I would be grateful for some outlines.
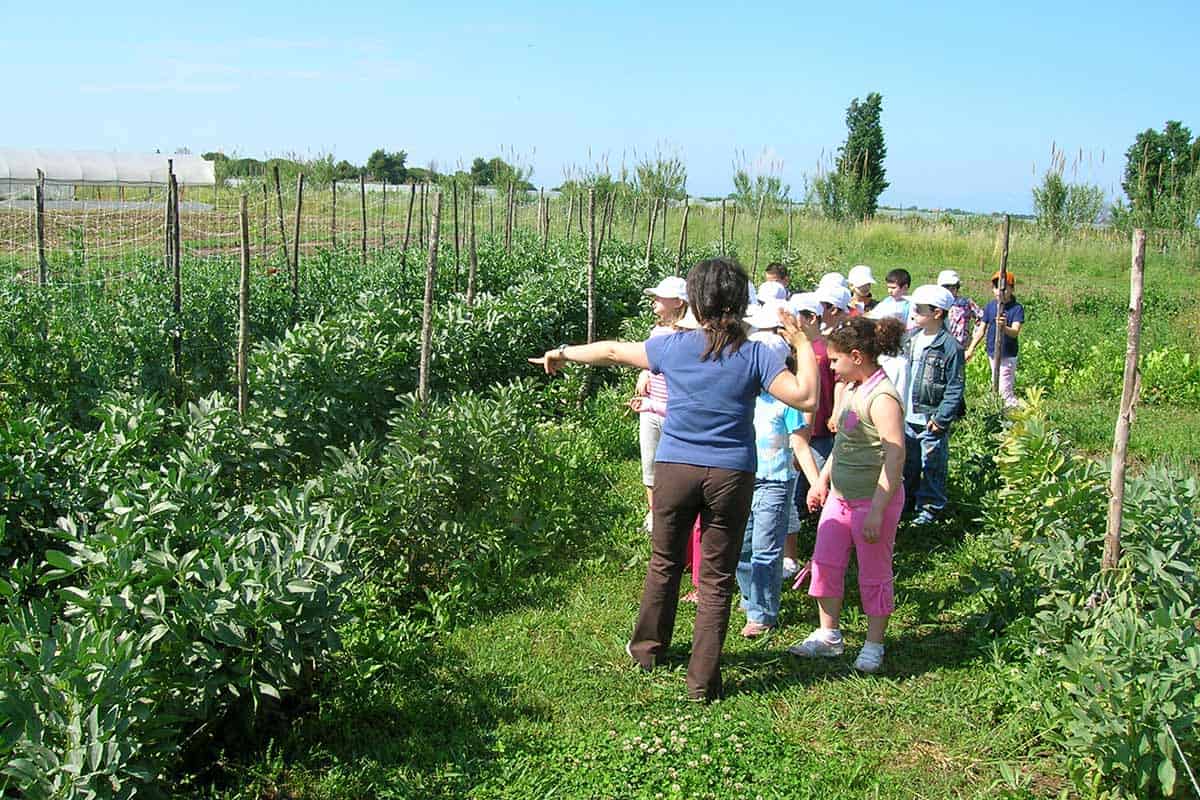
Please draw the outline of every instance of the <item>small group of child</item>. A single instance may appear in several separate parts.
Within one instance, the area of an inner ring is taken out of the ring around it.
[[[781,309],[820,324],[821,338],[812,342],[821,382],[817,410],[803,415],[764,392],[756,401],[754,416],[758,462],[751,510],[736,575],[747,620],[741,632],[747,639],[761,636],[778,626],[781,582],[802,571],[797,549],[800,513],[820,511],[813,557],[804,570],[811,578],[809,594],[818,600],[820,627],[788,651],[800,657],[837,656],[844,648],[839,626],[845,572],[852,549],[857,554],[860,595],[868,621],[866,641],[854,667],[873,673],[882,667],[884,632],[894,607],[892,561],[896,530],[907,497],[913,508],[915,525],[933,524],[945,510],[949,435],[954,422],[965,412],[965,365],[984,338],[989,359],[996,360],[995,333],[998,326],[1003,337],[999,358],[1002,398],[1013,406],[1018,337],[1025,311],[1012,295],[1013,277],[1009,272],[1002,290],[997,272],[992,279],[995,298],[982,310],[962,294],[958,273],[943,269],[934,284],[921,285],[909,295],[911,276],[905,269],[890,270],[885,277],[887,296],[877,302],[871,295],[875,280],[869,266],[857,265],[846,275],[827,273],[812,293],[789,294],[789,275],[783,264],[770,264],[746,316],[752,339],[764,343],[785,362],[791,351],[778,332]],[[644,485],[652,505],[654,453],[666,408],[666,389],[660,376],[642,375],[630,407],[639,413]],[[667,278],[651,289],[656,320],[651,336],[667,335],[687,322],[686,283],[680,278]]]

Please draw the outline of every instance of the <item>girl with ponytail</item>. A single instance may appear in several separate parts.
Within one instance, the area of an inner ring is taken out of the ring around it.
[[[811,566],[810,595],[818,600],[820,627],[788,651],[800,657],[835,657],[845,652],[840,625],[845,573],[852,549],[856,554],[861,602],[868,619],[866,642],[853,666],[862,672],[876,672],[882,667],[884,635],[894,604],[892,560],[896,531],[904,500],[902,473],[905,459],[902,400],[879,364],[880,356],[898,354],[904,325],[894,318],[875,320],[859,317],[849,319],[831,333],[826,341],[832,370],[848,387],[843,394],[833,449],[807,499],[810,509],[822,509]]]

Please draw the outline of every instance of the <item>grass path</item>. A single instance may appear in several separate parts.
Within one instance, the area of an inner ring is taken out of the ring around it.
[[[616,470],[630,513],[614,522],[611,540],[596,545],[585,560],[539,584],[523,607],[489,615],[423,645],[392,652],[386,635],[349,647],[357,659],[312,710],[239,773],[235,796],[329,798],[390,797],[668,797],[909,798],[1054,796],[1065,784],[1060,766],[1018,718],[996,713],[1005,692],[1002,673],[958,610],[972,547],[952,531],[935,536],[902,528],[897,554],[898,608],[889,636],[886,672],[876,677],[859,676],[850,666],[866,626],[852,589],[847,599],[847,657],[812,664],[792,658],[783,650],[815,625],[815,605],[800,593],[786,591],[780,631],[754,643],[739,638],[742,615],[733,614],[723,662],[727,698],[708,706],[687,702],[684,681],[694,610],[682,603],[672,662],[648,675],[633,668],[623,651],[637,606],[648,544],[636,528],[637,468],[630,462]],[[379,669],[365,670],[364,657],[377,658]]]

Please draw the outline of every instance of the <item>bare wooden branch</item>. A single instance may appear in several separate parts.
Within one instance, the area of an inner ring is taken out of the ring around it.
[[[721,198],[721,234],[720,251],[721,255],[724,255],[726,251],[726,198]]]
[[[337,250],[337,179],[331,181],[332,196],[331,215],[331,248]]]
[[[468,204],[469,208],[468,233],[468,274],[466,296],[466,304],[472,307],[475,297],[478,265],[476,239],[475,202],[476,196],[475,187],[472,183],[469,191]]]
[[[38,267],[37,286],[45,286],[48,281],[48,264],[46,254],[45,215],[45,192],[44,188],[45,176],[40,167],[37,171],[37,182],[35,187],[36,229]],[[170,259],[170,202],[168,202],[167,223],[168,233],[167,238],[167,258]]]
[[[645,254],[645,265],[646,269],[650,269],[653,249],[655,226],[657,218],[658,202],[657,198],[652,201],[652,206],[649,212],[648,229]]]
[[[291,269],[291,285],[293,310],[298,306],[299,284],[299,272],[298,267],[301,236],[301,223],[302,203],[305,177],[302,171],[298,176],[297,187],[297,194],[295,210],[294,229]]]
[[[587,302],[587,325],[586,334],[588,343],[595,341],[595,277],[597,262],[596,200],[594,187],[588,189],[588,213],[589,217],[588,230]]]
[[[459,283],[460,255],[459,222],[458,195],[458,181],[453,179],[452,186],[453,240],[454,254],[454,290],[457,294]]]
[[[273,167],[273,175],[277,199],[277,214],[281,240],[280,246],[284,265],[290,264],[287,238],[284,217],[284,210],[281,187],[279,167],[276,163]]]
[[[360,256],[360,262],[365,265],[367,254],[367,234],[368,230],[367,225],[366,195],[365,184],[365,176],[360,174],[359,180],[360,186],[360,203],[361,225]]]
[[[1000,293],[997,303],[996,313],[998,318],[1004,311],[1004,292],[1008,285],[1008,276],[1007,265],[1009,253],[1010,217],[1006,214],[1003,221],[1001,233],[1002,241],[998,286]],[[994,393],[999,393],[1000,370],[1005,336],[1001,327],[997,321],[995,327],[993,343],[995,356],[992,365],[992,389]]]
[[[677,252],[677,256],[674,274],[679,275],[682,270],[683,261],[687,246],[687,229],[690,207],[688,200],[685,194],[683,215],[682,219]]]
[[[753,269],[752,276],[754,280],[758,280],[758,272],[760,241],[761,227],[766,198],[766,194],[764,191],[760,198],[757,211],[754,241],[754,246]]]

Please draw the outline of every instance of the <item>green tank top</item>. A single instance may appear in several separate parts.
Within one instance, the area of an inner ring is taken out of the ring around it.
[[[834,461],[831,473],[831,484],[845,499],[870,499],[875,492],[883,462],[882,443],[877,429],[869,417],[869,410],[876,397],[883,395],[891,397],[903,407],[899,395],[893,384],[881,371],[860,386],[847,391],[844,396],[832,456]]]

